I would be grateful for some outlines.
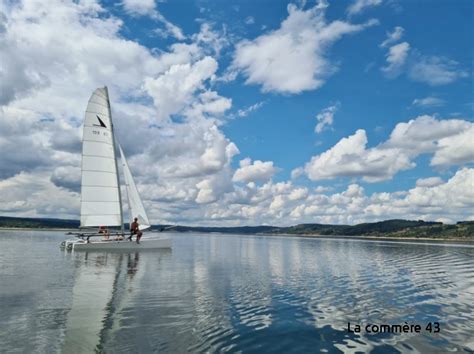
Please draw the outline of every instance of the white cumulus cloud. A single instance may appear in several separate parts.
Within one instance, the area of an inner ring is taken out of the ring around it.
[[[458,62],[449,58],[441,56],[434,56],[424,55],[415,49],[411,49],[410,43],[405,42],[394,44],[402,38],[404,31],[403,27],[397,26],[393,31],[387,34],[387,38],[380,45],[381,48],[390,47],[386,56],[387,65],[381,68],[381,69],[388,78],[395,78],[404,72],[412,81],[422,82],[432,86],[438,86],[453,83],[459,79],[469,77],[469,72],[463,69]]]
[[[309,178],[313,180],[332,179],[338,177],[357,177],[362,176],[367,182],[375,182],[391,178],[395,173],[401,170],[412,168],[414,165],[406,155],[400,153],[399,149],[388,149],[366,148],[367,142],[366,132],[360,128],[354,135],[341,139],[335,146],[319,155],[313,157],[305,166],[305,171]]]
[[[144,85],[145,89],[153,99],[160,116],[165,117],[178,113],[188,104],[196,90],[204,88],[204,81],[210,79],[212,75],[216,72],[218,65],[216,60],[208,56],[194,63],[178,64],[173,65],[164,73],[155,78],[146,78]]]
[[[433,187],[439,185],[443,183],[443,180],[439,177],[430,177],[426,178],[421,178],[416,181],[416,186],[419,187]]]
[[[254,104],[242,109],[239,109],[237,112],[237,116],[240,117],[245,117],[261,108],[263,106],[264,102],[258,102]]]
[[[377,21],[370,21],[364,24],[353,24],[339,20],[328,23],[325,18],[325,9],[328,5],[320,1],[319,4],[305,11],[292,4],[288,5],[289,16],[281,23],[280,28],[258,37],[252,41],[244,40],[237,44],[233,62],[233,67],[243,72],[247,79],[246,84],[260,84],[264,92],[274,92],[295,94],[303,91],[315,89],[323,85],[327,77],[336,70],[336,66],[327,59],[327,51],[332,44],[344,35],[360,31],[369,26],[374,25]]]
[[[332,125],[334,121],[334,116],[336,112],[339,107],[339,103],[336,104],[328,107],[327,107],[317,114],[316,118],[318,122],[315,128],[315,133],[320,133]]]
[[[365,130],[360,129],[356,131],[354,135],[342,139],[330,149],[314,157],[305,165],[304,169],[308,177],[313,180],[333,179],[339,177],[359,177],[368,182],[376,182],[389,179],[400,171],[415,167],[414,159],[418,156],[425,153],[433,154],[431,161],[431,166],[439,166],[462,165],[474,162],[474,145],[472,137],[474,132],[474,124],[464,120],[455,119],[439,120],[430,116],[421,116],[408,122],[397,123],[388,140],[372,148],[367,148],[367,136]]]
[[[442,106],[446,103],[445,100],[436,97],[430,96],[427,97],[414,99],[412,103],[413,106],[424,107],[438,107]]]
[[[437,86],[449,84],[461,78],[465,78],[469,76],[468,72],[459,67],[459,63],[454,60],[443,57],[435,56],[422,56],[417,58],[416,62],[410,67],[408,75],[412,80],[426,83],[432,86]]]
[[[155,0],[123,0],[123,7],[127,13],[133,16],[149,16],[156,20],[164,26],[164,28],[158,28],[154,32],[164,37],[166,37],[170,35],[179,40],[183,40],[186,38],[181,28],[180,28],[166,19],[156,8]]]
[[[293,169],[291,172],[291,179],[296,179],[303,175],[304,173],[304,169],[301,167],[300,167]]]
[[[140,15],[144,15],[153,13],[155,10],[155,0],[123,0],[123,5],[125,10],[130,13]]]
[[[404,28],[400,26],[396,26],[392,32],[387,33],[387,38],[379,45],[382,47],[387,47],[392,44],[396,42],[401,39],[404,33]]]
[[[383,0],[354,0],[352,4],[348,7],[347,12],[351,15],[359,14],[368,8],[377,6],[381,4]]]
[[[398,44],[391,46],[387,55],[387,65],[384,67],[382,67],[382,70],[387,76],[392,77],[398,76],[401,72],[401,70],[408,56],[409,50],[410,50],[410,46],[408,42],[403,42]]]
[[[258,160],[252,162],[251,158],[246,158],[240,161],[240,168],[236,170],[232,179],[233,181],[238,182],[248,182],[267,181],[272,178],[275,173],[277,172],[277,168],[273,166],[273,161],[265,161],[265,162]]]
[[[457,135],[445,137],[439,140],[437,150],[430,162],[432,166],[440,166],[461,165],[474,162],[474,123],[469,128]]]
[[[428,152],[435,152],[438,148],[438,144],[441,139],[451,137],[455,138],[470,128],[473,124],[465,120],[457,119],[448,119],[440,120],[428,115],[423,115],[406,122],[398,123],[392,131],[389,139],[384,146],[399,148],[415,156],[421,153]]]

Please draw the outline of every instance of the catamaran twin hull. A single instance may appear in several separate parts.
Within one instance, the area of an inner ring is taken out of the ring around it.
[[[81,251],[105,250],[110,251],[116,250],[125,251],[131,250],[132,251],[154,249],[168,249],[172,248],[172,242],[170,238],[161,238],[157,239],[140,240],[140,243],[136,243],[135,241],[131,242],[127,240],[119,241],[112,240],[110,241],[102,241],[88,242],[84,240],[80,240],[66,241],[65,247],[70,250]]]

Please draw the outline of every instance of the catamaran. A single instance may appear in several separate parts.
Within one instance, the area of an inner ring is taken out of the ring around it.
[[[116,151],[118,146],[123,171],[129,210],[130,222],[137,217],[140,231],[148,230],[151,226],[122,148],[118,143],[114,133],[109,96],[107,87],[95,89],[89,100],[85,115],[82,145],[81,192],[81,207],[80,228],[96,228],[73,233],[77,238],[73,240],[63,241],[62,246],[69,250],[131,250],[165,248],[171,248],[171,239],[156,235],[140,240],[140,243],[128,240],[129,234],[125,233],[124,226],[124,217],[120,184],[120,179]],[[108,240],[104,238],[104,234],[97,231],[100,226],[102,232],[107,230]],[[110,227],[119,227],[120,229],[114,232],[108,232]]]

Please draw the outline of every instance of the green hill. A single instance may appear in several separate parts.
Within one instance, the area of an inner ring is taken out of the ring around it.
[[[288,234],[301,235],[356,236],[397,237],[404,238],[459,239],[474,240],[474,221],[461,221],[454,225],[437,222],[428,222],[421,220],[416,221],[397,219],[370,223],[365,223],[353,225],[303,224],[287,227],[263,226],[223,227],[198,227],[175,225],[153,225],[152,229],[176,232],[191,232],[241,234]],[[21,218],[0,216],[0,228],[60,229],[75,229],[79,227],[79,221],[73,220],[42,218]]]
[[[353,225],[334,225],[312,224],[302,224],[286,228],[279,228],[278,233],[310,235],[311,234],[318,235],[366,236],[393,237],[426,238],[474,238],[474,222],[467,221],[459,222],[455,225],[445,224],[438,222],[426,222],[422,220],[415,221],[396,219],[378,222]]]
[[[77,220],[58,219],[50,218],[36,218],[16,217],[12,217],[0,216],[0,227],[5,228],[29,228],[40,229],[45,228],[49,229],[54,228],[59,228],[74,229],[79,227],[79,221]]]

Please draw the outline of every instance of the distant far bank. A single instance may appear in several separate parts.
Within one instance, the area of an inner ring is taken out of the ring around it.
[[[153,230],[165,230],[169,232],[199,232],[210,233],[243,234],[286,235],[313,236],[346,236],[376,239],[384,238],[389,239],[426,240],[451,240],[474,241],[474,221],[461,221],[453,225],[420,220],[416,221],[397,219],[384,221],[351,225],[303,224],[287,227],[263,226],[219,227],[198,227],[174,225],[152,225]],[[79,228],[79,221],[62,219],[9,217],[0,216],[0,229],[35,229],[70,230]]]

